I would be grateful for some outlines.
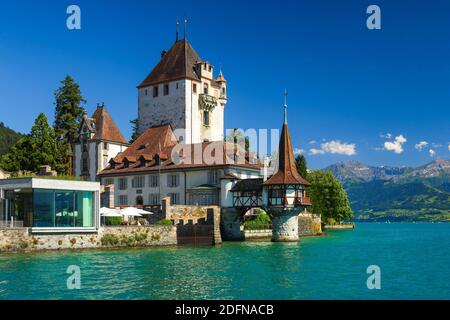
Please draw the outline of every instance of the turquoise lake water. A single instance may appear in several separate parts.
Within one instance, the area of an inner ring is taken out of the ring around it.
[[[360,223],[355,230],[330,231],[323,237],[304,238],[298,243],[244,242],[228,243],[215,247],[183,247],[122,250],[45,252],[26,254],[0,254],[0,299],[450,299],[450,223],[393,223],[389,224]],[[381,290],[368,290],[366,284],[368,276],[365,271],[369,265],[378,265],[381,269]],[[81,271],[81,290],[68,290],[66,269],[71,265],[78,265]]]

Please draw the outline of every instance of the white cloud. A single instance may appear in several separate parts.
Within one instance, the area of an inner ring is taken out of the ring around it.
[[[421,141],[415,145],[415,149],[417,149],[419,151],[423,151],[423,149],[427,147],[429,143],[426,141]]]
[[[293,150],[295,155],[299,155],[300,153],[300,155],[304,153],[305,151],[304,149],[300,148],[294,148],[294,150]]]
[[[435,157],[436,156],[436,152],[432,149],[430,149],[429,152],[430,157]]]
[[[403,144],[407,142],[407,139],[402,135],[400,135],[395,137],[394,141],[389,141],[384,143],[384,149],[388,151],[392,151],[398,154],[400,154],[404,151],[403,146]]]
[[[443,145],[440,143],[433,142],[432,145],[433,148],[441,148]]]
[[[324,150],[318,149],[313,148],[309,150],[309,154],[312,155],[323,154],[326,152],[322,151]]]
[[[318,142],[316,140],[313,140],[309,141],[309,144],[315,144]]]
[[[313,148],[309,150],[309,154],[313,155],[329,153],[334,154],[339,154],[351,156],[356,154],[356,145],[354,144],[343,143],[338,140],[331,140],[333,141],[326,142],[321,144],[321,148],[319,149]]]
[[[448,149],[450,152],[450,142],[448,145]]]
[[[387,133],[383,134],[384,133],[380,134],[380,137],[386,139],[390,139],[392,138],[392,134],[391,133]]]

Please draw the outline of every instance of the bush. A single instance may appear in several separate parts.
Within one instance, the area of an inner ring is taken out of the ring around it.
[[[172,221],[167,219],[162,219],[158,221],[157,220],[156,225],[165,225],[163,226],[173,225]]]
[[[105,224],[108,226],[118,226],[122,224],[123,222],[123,218],[121,217],[105,217]]]
[[[270,229],[271,227],[271,219],[269,215],[264,211],[260,209],[260,210],[256,211],[257,213],[256,217],[253,218],[245,221],[244,224],[244,228],[248,230],[257,230]]]
[[[101,239],[101,241],[102,245],[107,246],[105,245],[110,245],[114,246],[118,244],[119,244],[119,238],[117,236],[110,234],[105,234]]]

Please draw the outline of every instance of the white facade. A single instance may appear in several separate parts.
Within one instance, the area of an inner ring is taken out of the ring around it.
[[[223,141],[224,137],[224,109],[227,101],[226,94],[226,83],[213,81],[212,72],[203,73],[200,81],[185,79],[138,88],[138,100],[139,130],[141,134],[148,128],[170,123],[177,137],[183,136],[183,141],[190,144],[206,141]],[[215,107],[205,110],[201,104],[202,96],[206,96],[216,103]],[[205,121],[205,111],[208,115],[209,119]]]
[[[225,179],[221,180],[225,173],[229,173],[239,178],[260,178],[260,170],[235,167],[219,168],[210,167],[212,168],[190,169],[167,171],[159,173],[155,171],[136,174],[106,176],[102,176],[102,185],[114,184],[114,206],[131,206],[140,205],[138,197],[142,197],[143,202],[142,205],[159,205],[162,197],[171,196],[171,204],[196,205],[196,200],[192,200],[193,194],[202,194],[202,191],[194,190],[190,190],[206,185],[216,187],[216,191],[210,190],[204,190],[205,195],[215,191],[217,197],[217,201],[207,205],[219,205],[223,207],[232,207],[232,195],[230,191],[234,184]],[[160,186],[150,186],[150,176],[155,176],[160,177]],[[174,186],[169,185],[169,176],[177,175],[177,184]],[[140,181],[142,187],[133,186],[133,178],[140,177],[145,181]],[[126,183],[122,182],[126,179]],[[159,196],[161,191],[161,198]]]
[[[96,181],[98,173],[107,167],[110,159],[116,157],[121,152],[125,151],[128,145],[98,140],[87,140],[85,152],[83,152],[83,142],[74,145],[74,151],[73,171],[75,176],[80,177],[84,177],[90,181]]]

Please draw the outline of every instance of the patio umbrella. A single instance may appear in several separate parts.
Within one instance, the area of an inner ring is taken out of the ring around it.
[[[141,217],[143,216],[139,213],[139,209],[132,207],[126,207],[128,208],[121,209],[120,212],[122,215],[132,217]]]
[[[123,216],[118,210],[104,207],[100,208],[100,215],[104,217],[121,217]]]
[[[138,209],[138,213],[142,215],[146,215],[155,214],[152,212],[141,209]]]

